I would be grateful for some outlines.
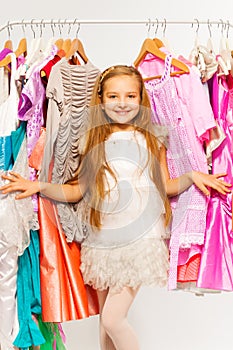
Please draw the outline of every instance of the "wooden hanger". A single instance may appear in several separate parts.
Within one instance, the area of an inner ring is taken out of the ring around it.
[[[56,40],[54,44],[55,44],[59,51],[60,49],[61,51],[63,44],[64,40],[61,38],[60,38]]]
[[[71,45],[71,40],[69,37],[67,40],[66,38],[63,42],[62,48],[61,49],[65,51],[66,54],[70,49]]]
[[[166,46],[164,44],[159,38],[155,37],[154,39],[153,37],[153,41],[157,44],[156,45],[158,48]]]
[[[167,56],[165,52],[161,51],[158,47],[156,43],[153,39],[148,38],[144,40],[144,41],[139,54],[135,61],[134,62],[135,67],[137,68],[138,66],[148,53],[150,53],[156,57],[157,57],[165,61],[166,56]],[[186,64],[179,60],[175,58],[172,58],[172,65],[177,68],[180,69],[170,73],[171,77],[172,76],[183,74],[187,74],[190,72],[188,66],[186,66]],[[160,76],[157,76],[153,77],[148,77],[143,80],[150,80],[162,77]]]
[[[16,58],[23,54],[25,57],[27,53],[27,43],[26,38],[22,38],[19,43],[18,47],[15,52]],[[0,62],[0,67],[7,66],[10,62],[11,64],[11,56],[7,56],[2,60]]]
[[[7,39],[4,45],[4,48],[7,48],[13,51],[13,47],[12,40],[8,39],[8,41]]]
[[[74,38],[72,42],[69,50],[66,54],[66,58],[68,59],[73,56],[74,56],[75,53],[79,53],[78,54],[82,59],[85,62],[83,63],[87,63],[88,61],[88,57],[86,56],[84,48],[82,43],[79,38]]]

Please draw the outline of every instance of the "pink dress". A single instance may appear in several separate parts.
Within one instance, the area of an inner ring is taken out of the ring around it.
[[[199,274],[197,283],[198,287],[220,290],[233,291],[233,244],[232,221],[232,192],[226,195],[224,195],[212,190],[210,200],[208,205],[207,220],[206,237],[201,259]],[[215,74],[210,82],[209,80],[211,102],[213,107],[215,117],[219,125],[225,133],[226,137],[222,142],[217,149],[212,152],[212,171],[214,174],[221,173],[228,173],[223,179],[229,183],[233,183],[233,174],[232,176],[233,163],[231,150],[232,146],[232,139],[229,127],[232,123],[232,111],[229,105],[229,91],[224,76],[218,79]]]
[[[170,77],[171,63],[171,55],[166,58],[164,74],[160,80],[146,81],[145,85],[149,95],[154,113],[154,121],[159,124],[166,125],[169,130],[169,146],[167,152],[168,168],[172,178],[177,177],[192,170],[208,172],[206,157],[204,152],[203,145],[204,140],[208,138],[208,129],[212,128],[215,124],[211,108],[208,109],[209,115],[208,119],[201,124],[202,120],[205,115],[205,111],[197,113],[197,106],[195,109],[195,113],[198,117],[194,124],[192,114],[189,108],[192,104],[185,98],[181,101],[182,94],[177,85],[182,85],[179,81],[183,76],[172,78]],[[171,203],[173,212],[173,219],[171,228],[172,232],[170,244],[170,260],[169,283],[169,289],[176,289],[177,272],[179,249],[190,249],[191,245],[195,245],[199,248],[203,245],[206,225],[206,216],[208,200],[196,186],[192,186],[178,196],[171,199]],[[158,69],[161,65],[162,61],[150,54],[148,54],[139,69],[143,76],[159,75]],[[195,98],[201,95],[203,100],[207,101],[206,95],[203,96],[204,90],[193,90],[192,94]],[[189,90],[192,85],[191,77],[187,82]],[[194,249],[195,254],[199,253],[198,249]],[[157,70],[151,68],[155,68],[159,60]],[[198,132],[198,124],[201,126]]]

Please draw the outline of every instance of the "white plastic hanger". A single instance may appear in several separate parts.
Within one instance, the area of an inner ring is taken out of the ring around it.
[[[222,71],[220,74],[228,75],[231,68],[230,61],[231,56],[231,52],[229,49],[229,44],[226,37],[224,35],[224,27],[223,20],[220,20],[222,23],[221,35],[220,39],[219,48],[219,55],[217,55],[217,59],[220,67]]]
[[[43,19],[41,22],[41,30],[40,37],[36,38],[35,30],[33,28],[33,19],[31,22],[31,27],[33,34],[33,39],[32,39],[24,65],[25,72],[26,76],[28,79],[34,66],[43,59],[44,55],[44,40],[42,36],[42,23]]]

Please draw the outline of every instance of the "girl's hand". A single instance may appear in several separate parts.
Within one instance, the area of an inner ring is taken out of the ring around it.
[[[207,174],[200,172],[194,171],[193,170],[191,174],[193,183],[206,195],[210,195],[210,191],[209,188],[212,188],[220,193],[225,195],[226,194],[231,192],[231,190],[229,189],[232,185],[228,183],[221,179],[222,177],[226,176],[226,173],[214,174]]]
[[[39,183],[38,181],[34,181],[28,180],[24,178],[18,174],[14,172],[9,172],[10,175],[2,175],[2,178],[6,180],[11,181],[9,183],[1,187],[0,186],[0,191],[4,194],[5,194],[17,191],[21,191],[21,193],[16,195],[15,199],[22,199],[30,196],[35,193],[39,192]]]

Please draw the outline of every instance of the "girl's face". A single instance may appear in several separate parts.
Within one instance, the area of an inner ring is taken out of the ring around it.
[[[105,82],[102,100],[103,105],[102,105],[105,112],[108,116],[114,123],[118,124],[118,127],[123,128],[126,123],[126,128],[139,112],[140,104],[141,100],[140,95],[140,88],[138,80],[132,76],[123,75],[110,78]]]

